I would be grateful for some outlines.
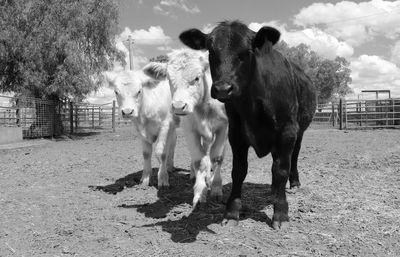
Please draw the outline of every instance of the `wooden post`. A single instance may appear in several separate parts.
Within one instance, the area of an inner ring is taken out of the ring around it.
[[[339,109],[338,107],[339,115],[339,129],[342,130],[343,128],[343,109],[342,102],[342,98],[340,98],[339,103]]]
[[[395,100],[393,99],[391,99],[392,103],[392,125],[395,126]]]
[[[116,107],[116,103],[114,99],[113,101],[112,112],[112,131],[114,132],[116,131],[115,124],[116,126],[115,121],[115,120],[116,116],[115,118],[116,110],[115,112]]]
[[[133,41],[130,35],[128,38],[128,43],[129,59],[129,64],[130,70],[133,70],[133,54],[132,45]]]
[[[69,103],[69,114],[70,118],[69,116],[70,122],[70,134],[73,134],[74,130],[73,115],[73,103],[71,100]]]
[[[99,127],[101,127],[101,106],[99,106]]]
[[[94,123],[94,106],[92,106],[92,129],[94,129],[95,128]]]
[[[18,127],[22,126],[20,124],[20,109],[19,102],[19,98],[16,98],[16,123],[17,127]]]
[[[348,127],[348,123],[347,122],[348,119],[347,114],[347,102],[348,101],[344,100],[344,106],[345,120],[345,129],[349,128]]]
[[[78,105],[75,105],[75,130],[79,129],[78,128],[78,124],[79,120],[78,122],[79,114],[79,109]]]
[[[332,124],[334,128],[336,124],[336,122],[335,109],[333,101],[332,103]]]

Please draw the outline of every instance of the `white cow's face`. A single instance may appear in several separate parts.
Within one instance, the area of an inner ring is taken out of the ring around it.
[[[118,105],[120,113],[123,118],[129,118],[138,117],[140,108],[143,91],[143,75],[137,72],[127,71],[121,71],[109,80],[110,85],[114,90]]]
[[[207,54],[201,52],[189,50],[174,52],[169,56],[170,60],[167,66],[167,72],[173,98],[172,101],[173,112],[178,115],[186,115],[192,113],[197,105],[200,104],[208,93],[207,80],[205,73],[208,68]]]

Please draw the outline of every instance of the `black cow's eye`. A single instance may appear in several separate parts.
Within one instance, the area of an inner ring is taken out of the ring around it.
[[[238,59],[241,61],[245,61],[248,56],[248,52],[246,51],[244,52],[242,52],[238,54]]]

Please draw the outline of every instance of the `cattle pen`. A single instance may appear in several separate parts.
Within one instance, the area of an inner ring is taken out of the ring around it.
[[[114,101],[102,104],[97,104],[82,102],[75,102],[68,100],[58,101],[46,100],[28,97],[18,97],[4,96],[0,95],[0,127],[13,128],[19,128],[24,138],[30,138],[51,137],[78,132],[102,130],[111,130],[115,131],[115,126],[130,125],[131,121],[122,119],[121,115],[116,111],[117,107]]]
[[[340,99],[339,101],[326,104],[319,104],[313,120],[313,125],[319,127],[326,127],[342,129],[362,129],[385,128],[400,128],[400,98],[386,98],[388,99],[370,100],[352,100]]]
[[[116,102],[110,102],[102,104],[97,104],[81,102],[75,102],[67,100],[57,102],[34,98],[4,96],[0,95],[0,127],[15,128],[20,128],[23,138],[30,138],[49,137],[78,132],[89,131],[113,130],[117,127],[131,124],[130,121],[122,119],[117,110]],[[344,99],[326,104],[318,104],[316,112],[313,120],[312,127],[317,128],[329,128],[349,130],[354,129],[395,128],[400,128],[400,98],[386,98],[388,99],[370,100],[348,100]]]

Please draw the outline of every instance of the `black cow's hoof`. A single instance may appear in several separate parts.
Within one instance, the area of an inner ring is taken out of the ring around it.
[[[292,181],[294,182],[290,182],[290,189],[296,189],[300,188],[301,185],[299,181]]]
[[[272,228],[276,230],[286,230],[289,226],[289,221],[273,221],[272,224]]]
[[[238,226],[239,222],[238,220],[230,219],[223,219],[222,223],[221,224],[222,226],[229,227],[233,227]]]

